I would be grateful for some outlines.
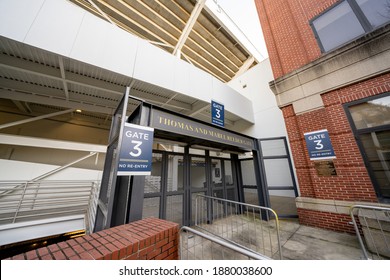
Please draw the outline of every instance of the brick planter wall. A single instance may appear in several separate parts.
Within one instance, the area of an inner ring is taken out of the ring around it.
[[[179,232],[179,226],[175,223],[155,218],[148,218],[142,220],[112,228],[88,235],[51,245],[14,256],[7,259],[16,260],[178,260]]]

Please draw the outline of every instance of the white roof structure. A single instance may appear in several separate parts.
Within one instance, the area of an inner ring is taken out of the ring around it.
[[[67,0],[43,0],[23,1],[1,0],[0,5],[0,104],[8,110],[21,112],[33,116],[52,113],[72,108],[84,110],[78,117],[78,121],[92,123],[109,129],[111,115],[128,85],[132,87],[131,95],[148,102],[206,122],[210,121],[210,103],[212,99],[225,104],[225,128],[233,129],[235,124],[250,126],[254,123],[252,102],[229,87],[225,83],[257,63],[256,58],[215,19],[204,1],[170,0],[149,1]]]

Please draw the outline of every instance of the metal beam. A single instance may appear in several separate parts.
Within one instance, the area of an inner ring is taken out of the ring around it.
[[[146,28],[133,19],[111,5],[103,1],[99,0],[97,0],[100,4],[110,10],[115,14],[119,15],[125,19],[138,27],[142,30],[146,31],[147,32],[154,37],[158,39],[162,42],[167,44],[170,45],[169,43],[157,34],[153,32],[150,30],[144,29]],[[122,1],[121,0],[121,4],[129,6],[131,10],[131,6],[130,6]],[[129,32],[134,33],[133,31],[128,28],[124,28]],[[159,30],[163,33],[166,33],[166,31],[160,28]],[[117,20],[121,23],[126,27],[126,25],[121,22],[117,19],[115,20]],[[144,38],[145,38],[145,36],[139,35],[139,37]],[[177,39],[172,36],[172,39],[176,40]],[[169,33],[166,35],[171,36]]]
[[[52,117],[54,116],[61,115],[72,112],[75,110],[73,109],[69,109],[67,110],[61,111],[43,115],[31,118],[18,121],[0,125],[0,129],[4,129],[5,128],[14,126],[31,122],[43,119]]]
[[[67,100],[69,100],[69,94],[68,87],[67,85],[65,72],[64,65],[62,57],[59,56],[58,58],[60,67],[60,70],[63,86],[66,99]]]
[[[11,145],[32,147],[45,148],[66,150],[79,151],[95,152],[102,153],[106,153],[107,146],[103,145],[87,144],[83,143],[67,141],[53,140],[35,137],[20,136],[5,134],[0,134],[0,144]]]
[[[19,110],[25,113],[30,113],[28,114],[32,113],[32,111],[30,107],[29,107],[27,103],[22,104],[22,102],[16,100],[12,100],[12,101]]]
[[[132,90],[132,95],[136,97],[144,100],[154,104],[160,105],[164,104],[167,106],[180,109],[191,110],[191,104],[176,101],[176,100],[169,98],[159,96],[147,91],[143,91],[142,89],[134,88]],[[172,93],[173,96],[176,93]]]
[[[201,101],[197,101],[192,107],[191,111],[186,113],[186,115],[192,117],[198,114],[204,110],[208,108],[210,108],[210,103],[206,103]]]
[[[201,12],[204,6],[205,6],[206,0],[198,0],[198,1],[194,7],[194,8],[187,23],[182,32],[177,44],[174,49],[173,54],[176,55],[180,54],[182,48],[187,39]]]
[[[0,98],[28,102],[47,105],[54,106],[59,106],[65,108],[72,108],[73,110],[80,109],[86,111],[94,112],[103,114],[112,115],[114,109],[106,106],[96,105],[87,104],[75,101],[67,100],[63,99],[53,98],[50,96],[37,95],[30,93],[16,91],[0,90]]]
[[[104,18],[112,24],[112,25],[117,26],[111,19],[108,15],[107,17],[107,14],[106,14],[91,0],[86,0],[104,17]]]
[[[255,60],[256,59],[252,56],[250,56],[244,63],[241,67],[236,73],[232,80],[236,78],[247,71],[253,63]]]
[[[41,180],[45,178],[61,171],[82,161],[91,157],[99,153],[95,152],[90,152],[89,154],[79,158],[67,164],[54,169],[39,176],[34,178],[35,179],[30,180],[30,182],[35,182]]]
[[[61,70],[56,69],[56,68],[44,65],[31,61],[21,59],[16,57],[12,57],[4,54],[0,54],[0,66],[9,69],[39,76],[46,78],[53,79],[60,82],[72,83],[72,84],[84,86],[95,89],[112,93],[122,96],[123,94],[124,86],[112,84],[107,82],[96,79],[89,77],[83,76],[73,73],[64,71],[63,75],[61,75]],[[66,75],[67,78],[62,77]]]
[[[18,71],[56,80],[63,83],[64,85],[71,84],[82,86],[102,92],[113,94],[115,97],[123,95],[124,86],[113,84],[89,77],[79,75],[75,73],[63,71],[65,72],[61,76],[61,70],[59,71],[52,67],[40,65],[34,62],[22,60],[18,58],[0,54],[0,66]],[[50,97],[58,97],[62,99],[63,93],[62,89],[51,88],[19,81],[1,78],[0,78],[2,86],[22,92],[29,92]],[[140,92],[141,98],[152,103],[162,104],[167,103],[166,106],[177,108],[182,108],[189,110],[191,105],[176,102],[175,100],[165,99],[163,100],[150,92],[134,89],[139,92]],[[88,104],[95,103],[95,99],[94,101],[88,101]],[[24,100],[27,102],[33,102],[29,100]],[[112,108],[116,106],[113,103]],[[104,102],[108,102],[105,98]],[[10,100],[15,99],[11,97]],[[111,109],[109,113],[112,113]]]
[[[166,102],[161,105],[161,107],[164,107],[166,105],[170,105],[168,103],[174,99],[179,94],[177,93],[176,93],[172,95]]]
[[[202,35],[196,30],[192,28],[192,32],[202,40],[204,44],[199,44],[189,36],[188,40],[192,43],[198,46],[204,46],[205,44],[211,48],[216,52],[222,56],[222,59],[219,59],[213,55],[206,48],[204,51],[209,54],[222,63],[230,62],[234,67],[234,69],[238,69],[241,64],[241,60],[228,48],[224,44],[220,43],[218,47],[214,46],[211,42],[218,42],[218,38],[205,27],[202,23],[198,22],[199,26],[202,30]],[[187,24],[181,18],[165,5],[159,1],[156,0],[164,10],[174,17],[184,25]],[[181,8],[180,13],[186,14],[186,15],[190,16],[190,14],[179,6]],[[186,60],[190,62],[189,60],[183,52],[181,52],[182,56],[187,59]],[[192,50],[188,44],[185,46],[192,51],[191,52],[195,54]],[[207,38],[203,35],[203,32],[207,34]],[[232,61],[231,57],[233,57],[236,62]]]
[[[193,117],[197,115],[206,116],[206,115],[201,113],[206,109],[210,109],[210,103],[206,103],[205,105],[205,102],[198,101],[192,106],[192,110],[190,112],[186,112],[185,114],[190,117]],[[234,125],[234,122],[225,118],[225,125]]]

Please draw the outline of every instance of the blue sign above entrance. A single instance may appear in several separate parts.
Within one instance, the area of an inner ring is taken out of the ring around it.
[[[212,100],[211,103],[211,112],[212,124],[218,125],[219,126],[224,127],[224,105]]]
[[[304,135],[307,147],[309,154],[310,160],[322,160],[336,158],[330,138],[327,130],[325,129],[323,130],[316,131],[305,133]]]
[[[118,171],[117,174],[119,176],[142,175],[151,175],[153,139],[154,128],[146,127],[133,124],[125,123],[125,126],[123,130],[122,140],[119,155]]]

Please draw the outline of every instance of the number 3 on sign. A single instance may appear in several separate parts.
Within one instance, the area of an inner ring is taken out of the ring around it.
[[[129,154],[134,157],[139,157],[142,153],[142,149],[141,151],[140,147],[142,143],[142,141],[132,140],[131,143],[135,144],[134,148],[133,148],[136,152],[131,151]]]
[[[323,149],[324,145],[320,143],[323,141],[321,140],[316,140],[314,141],[316,144],[315,149],[319,150]]]
[[[216,109],[216,118],[220,119],[221,118],[220,111],[219,109]]]

